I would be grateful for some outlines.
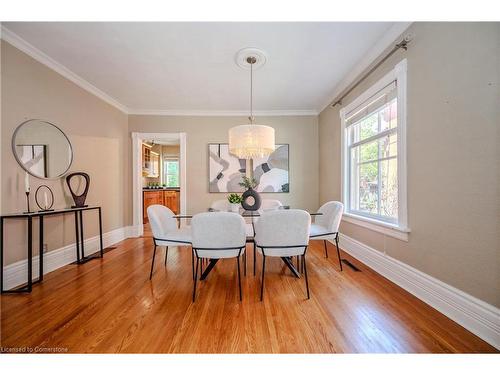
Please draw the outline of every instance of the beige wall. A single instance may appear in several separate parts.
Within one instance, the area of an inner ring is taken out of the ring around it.
[[[206,210],[212,201],[225,198],[226,193],[208,193],[208,143],[224,143],[228,141],[227,134],[230,127],[248,122],[244,117],[186,117],[130,115],[129,120],[129,132],[186,132],[187,154],[187,210],[190,214]],[[312,210],[317,209],[318,203],[318,120],[316,116],[298,116],[294,117],[259,117],[258,122],[273,126],[276,132],[276,143],[290,143],[290,193],[274,193],[264,194],[265,197],[277,199],[294,207]]]
[[[345,234],[489,303],[500,307],[500,199],[499,114],[500,24],[484,23],[416,23],[411,28],[414,38],[407,52],[398,52],[371,75],[369,79],[344,100],[345,105],[380,78],[405,56],[408,61],[408,110],[407,114],[408,186],[408,206],[410,233],[407,243],[349,223],[342,223],[341,231]],[[339,106],[325,109],[319,116],[320,156],[320,202],[340,198],[340,129]]]
[[[74,162],[69,171],[85,171],[92,177],[87,202],[92,205],[103,205],[103,227],[105,232],[128,225],[131,192],[129,181],[127,116],[28,56],[2,40],[1,45],[1,66],[2,70],[1,93],[2,100],[1,133],[1,152],[2,176],[1,183],[2,213],[24,211],[26,207],[24,188],[24,172],[17,163],[12,153],[10,142],[15,128],[25,120],[33,118],[44,119],[57,125],[66,133],[72,144],[74,151]],[[74,217],[69,215],[46,218],[45,236],[49,251],[74,242]],[[9,220],[6,224],[5,260],[7,264],[26,258],[26,223],[18,220]],[[31,188],[33,193],[40,184],[48,184],[55,194],[55,207],[65,207],[73,204],[71,197],[63,179],[53,180],[44,180],[31,177]],[[86,238],[97,234],[97,214],[88,213],[86,223]],[[35,224],[34,239],[38,238]],[[34,245],[37,250],[38,245],[35,239]]]
[[[408,52],[397,52],[343,103],[347,102],[374,82],[405,56],[408,60],[408,198],[409,224],[412,230],[407,243],[343,222],[342,232],[416,268],[494,305],[500,306],[500,224],[500,191],[498,87],[500,25],[494,24],[417,23],[410,28],[415,35]],[[87,202],[104,206],[104,232],[132,223],[131,200],[131,132],[187,132],[187,191],[189,212],[204,211],[213,200],[223,198],[225,194],[208,194],[208,142],[227,142],[227,131],[231,126],[247,122],[243,117],[201,117],[127,116],[3,41],[1,47],[1,122],[1,208],[3,213],[24,209],[23,172],[12,155],[10,141],[15,127],[28,118],[39,118],[54,122],[66,132],[74,147],[75,159],[71,171],[86,171],[93,177]],[[292,206],[313,210],[322,202],[340,198],[340,122],[338,108],[327,108],[318,116],[258,118],[276,128],[277,143],[290,143],[290,194],[267,194]],[[47,242],[50,250],[74,241],[73,217],[53,218],[47,220]],[[6,264],[25,258],[25,228],[23,222],[7,223]],[[32,178],[32,189],[46,182],[55,190],[57,208],[72,204],[63,180],[47,181]],[[95,221],[89,220],[87,235],[96,235]]]

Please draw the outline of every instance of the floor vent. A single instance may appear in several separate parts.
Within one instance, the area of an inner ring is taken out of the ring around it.
[[[348,266],[356,272],[360,272],[362,271],[358,268],[348,260],[346,259],[342,259],[342,262]]]

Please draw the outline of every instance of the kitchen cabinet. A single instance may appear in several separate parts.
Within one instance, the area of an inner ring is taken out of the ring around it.
[[[142,173],[144,177],[151,177],[156,178],[160,176],[160,157],[159,153],[155,152],[150,149],[153,147],[143,142],[142,147]]]
[[[147,212],[147,208],[152,205],[158,204],[163,205],[171,209],[175,214],[179,214],[179,202],[180,192],[176,190],[172,190],[160,189],[156,190],[152,189],[153,190],[143,190],[143,219],[144,223],[148,223]]]
[[[168,190],[164,190],[163,193],[163,204],[169,208],[176,214],[178,214],[179,198],[179,193],[178,191]]]

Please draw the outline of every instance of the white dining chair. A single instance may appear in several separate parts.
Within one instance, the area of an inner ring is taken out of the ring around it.
[[[263,299],[264,283],[266,257],[273,257],[290,258],[294,256],[298,256],[302,258],[308,300],[310,298],[306,261],[306,254],[309,241],[309,235],[311,223],[311,218],[308,212],[296,209],[289,210],[277,210],[264,212],[255,225],[255,243],[257,250],[263,257],[262,271],[261,292],[260,298]]]
[[[280,209],[284,206],[279,200],[271,199],[261,199],[261,206],[258,211],[260,215],[264,212],[269,211]],[[252,237],[255,235],[255,223],[258,221],[259,217],[252,217],[251,226],[250,228],[247,228],[248,233],[251,233]],[[256,273],[256,249],[253,245],[253,270],[254,276]]]
[[[216,211],[229,212],[229,202],[226,200],[217,200],[213,202],[212,202],[210,206],[210,211]],[[245,227],[246,229],[246,234],[249,239],[249,240],[254,237],[254,231],[253,224],[251,223],[247,223]],[[246,266],[245,268],[245,273],[246,271]]]
[[[156,250],[158,246],[165,246],[165,267],[167,263],[168,247],[170,246],[191,245],[191,230],[189,227],[179,228],[177,226],[177,220],[173,217],[174,213],[167,207],[162,205],[152,205],[147,208],[147,213],[153,236],[154,248],[150,274],[150,280],[153,273]],[[194,260],[192,256],[192,262],[193,276],[194,274]]]
[[[210,206],[210,210],[215,211],[222,211],[224,212],[229,211],[229,203],[227,199],[222,199],[224,200],[217,200],[212,202]]]
[[[327,240],[335,240],[336,247],[340,269],[342,272],[342,263],[338,244],[339,236],[338,230],[342,217],[344,207],[343,203],[336,201],[329,201],[321,206],[318,211],[321,215],[315,216],[314,222],[311,226],[310,239],[319,240],[324,240],[325,255],[328,259],[328,253]]]
[[[261,206],[259,209],[259,211],[264,212],[266,211],[279,209],[284,206],[283,205],[279,200],[273,199],[262,199],[261,202]]]
[[[210,259],[211,262],[226,258],[236,258],[237,262],[238,281],[240,300],[241,302],[242,298],[240,268],[240,256],[244,254],[245,250],[246,242],[245,221],[241,215],[235,213],[225,212],[207,212],[194,215],[191,222],[192,234],[192,244],[193,250],[196,256],[196,266],[193,290],[193,302],[195,301],[197,280],[198,276],[198,268],[202,259]]]

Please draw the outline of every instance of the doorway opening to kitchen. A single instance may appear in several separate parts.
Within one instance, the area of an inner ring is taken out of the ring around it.
[[[176,214],[186,214],[186,133],[132,133],[133,143],[133,225],[131,236],[142,236],[148,229],[147,207],[154,204],[158,204],[166,206]]]

